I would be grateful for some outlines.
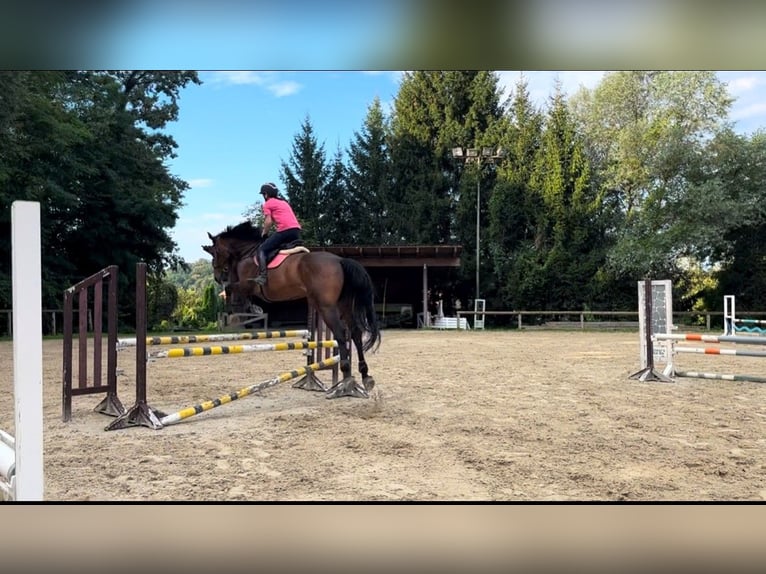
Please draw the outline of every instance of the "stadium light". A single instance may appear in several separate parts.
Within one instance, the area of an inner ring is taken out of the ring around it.
[[[476,208],[476,269],[475,288],[476,292],[475,299],[480,299],[480,195],[481,169],[483,164],[493,164],[507,155],[502,148],[483,147],[480,151],[478,148],[470,148],[456,147],[452,149],[452,157],[467,163],[476,163],[478,167]]]

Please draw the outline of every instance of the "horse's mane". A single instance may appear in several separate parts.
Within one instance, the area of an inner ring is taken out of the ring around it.
[[[259,242],[263,240],[260,227],[255,225],[249,220],[241,223],[235,226],[229,226],[216,237],[220,239],[233,239],[237,240]]]

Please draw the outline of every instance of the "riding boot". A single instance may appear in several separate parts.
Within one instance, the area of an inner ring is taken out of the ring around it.
[[[258,266],[259,270],[259,275],[255,279],[256,283],[262,286],[266,284],[267,280],[267,265],[265,255],[262,250],[258,250],[256,256]]]

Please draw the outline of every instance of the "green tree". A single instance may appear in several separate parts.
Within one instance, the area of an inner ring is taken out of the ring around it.
[[[58,308],[65,288],[97,270],[80,266],[67,245],[73,226],[71,219],[76,212],[80,179],[85,178],[91,168],[87,160],[87,153],[93,137],[88,128],[72,111],[68,110],[63,101],[74,88],[64,72],[0,72],[0,192],[0,248],[2,255],[0,266],[0,301],[4,308],[11,306],[10,207],[14,200],[40,201],[41,207],[42,281],[43,307]]]
[[[175,156],[176,142],[161,131],[169,122],[177,120],[179,91],[189,83],[200,83],[195,72],[124,71],[109,73],[87,73],[76,78],[98,105],[83,109],[82,118],[100,135],[99,140],[104,143],[93,150],[95,169],[85,185],[88,193],[79,195],[78,210],[91,215],[91,224],[79,230],[78,240],[82,239],[82,230],[87,229],[87,241],[101,247],[97,251],[110,261],[99,261],[99,266],[119,258],[130,264],[136,259],[146,261],[152,271],[159,272],[168,264],[174,264],[178,259],[174,252],[176,246],[169,234],[177,219],[177,212],[188,184],[167,172],[166,161]],[[129,236],[129,253],[122,248]]]
[[[391,232],[389,222],[388,200],[391,194],[390,161],[388,155],[386,134],[387,126],[379,98],[376,97],[368,108],[364,124],[360,132],[355,132],[348,153],[347,182],[348,204],[350,219],[347,223],[352,230],[351,238],[353,242],[374,244],[391,243],[394,237]]]
[[[544,308],[559,309],[575,309],[593,305],[589,290],[591,281],[605,259],[603,248],[596,241],[594,219],[600,199],[591,189],[589,164],[580,138],[576,132],[560,84],[557,83],[551,99],[542,137],[542,145],[538,151],[530,183],[533,193],[538,194],[542,207],[536,225],[535,245],[541,256],[542,290],[538,295],[545,297]]]
[[[18,198],[42,202],[43,290],[44,306],[58,307],[64,288],[113,263],[121,267],[121,304],[126,311],[134,308],[134,263],[145,260],[155,275],[177,258],[169,230],[174,227],[186,183],[169,173],[166,161],[174,155],[175,141],[161,130],[177,118],[179,91],[189,83],[200,83],[195,72],[99,71],[63,72],[1,72],[0,83],[4,95],[0,101],[3,152],[0,156],[0,227],[8,228],[10,203]],[[0,268],[0,278],[9,276],[8,262]],[[0,248],[7,255],[10,245],[0,242]],[[5,289],[0,298],[9,299]]]
[[[178,290],[173,284],[166,280],[153,276],[147,276],[147,318],[149,329],[157,329],[161,323],[166,322],[171,320],[174,311],[178,303]]]
[[[602,221],[612,221],[613,228],[605,232],[615,235],[615,244],[608,254],[611,272],[631,280],[649,275],[674,279],[684,276],[680,256],[689,251],[689,244],[677,233],[681,228],[672,224],[678,214],[667,207],[679,202],[688,191],[690,169],[709,158],[707,142],[725,127],[731,99],[724,86],[712,72],[641,72],[612,72],[592,91],[584,89],[573,100],[573,108],[586,139],[586,148],[604,204],[614,209]]]
[[[526,80],[521,77],[507,103],[507,109],[500,123],[501,131],[501,146],[506,152],[505,161],[498,167],[498,181],[489,198],[488,227],[487,234],[491,259],[495,270],[496,290],[499,306],[503,308],[540,307],[542,301],[535,300],[544,293],[540,284],[543,278],[536,275],[542,264],[535,243],[538,223],[541,219],[542,204],[539,200],[540,196],[530,190],[530,180],[538,152],[542,145],[543,114],[532,105]]]
[[[668,205],[668,217],[672,219],[673,233],[678,243],[686,247],[686,253],[711,271],[716,283],[704,294],[709,309],[721,309],[724,294],[736,294],[739,308],[762,309],[766,307],[766,133],[760,131],[750,136],[737,135],[728,129],[719,133],[708,144],[708,152],[689,176],[690,184],[686,193],[678,200]]]
[[[483,71],[440,71],[436,72],[417,72],[405,74],[394,103],[394,111],[391,122],[390,150],[392,161],[393,188],[390,202],[392,215],[391,228],[397,240],[402,242],[435,243],[461,242],[466,248],[474,246],[476,196],[465,190],[475,189],[476,176],[485,176],[456,163],[451,154],[452,147],[461,146],[478,147],[497,144],[497,131],[495,125],[501,116],[496,74]],[[466,181],[466,186],[459,185],[460,173],[467,173]],[[472,273],[475,267],[474,263],[463,268]],[[482,221],[485,216],[484,200],[481,207]],[[464,254],[469,258],[470,249],[465,249]]]
[[[185,266],[178,265],[166,271],[166,276],[168,281],[177,287],[181,288],[194,289],[200,292],[204,291],[208,285],[214,284],[214,280],[210,258],[206,259],[201,258]]]
[[[198,328],[204,321],[204,317],[201,317],[201,311],[203,307],[203,295],[193,289],[178,289],[178,301],[172,315],[172,320],[174,324],[185,328]]]
[[[392,117],[390,147],[392,156],[394,189],[390,200],[392,214],[391,225],[394,237],[398,242],[431,243],[443,242],[450,237],[452,208],[450,189],[440,169],[440,157],[446,156],[446,145],[440,144],[439,132],[446,113],[441,86],[444,72],[418,72],[404,74],[394,104],[394,112]]]
[[[218,312],[223,310],[221,299],[218,295],[219,291],[214,284],[209,284],[203,291],[201,306],[198,314],[201,321],[208,324],[216,322],[218,314]]]
[[[357,222],[352,214],[348,193],[346,167],[343,162],[343,154],[339,147],[330,165],[327,182],[324,187],[317,239],[317,243],[321,245],[358,243],[358,237],[356,232]]]
[[[301,124],[301,130],[294,138],[290,156],[287,161],[282,161],[281,170],[282,180],[285,186],[285,192],[303,229],[302,235],[305,242],[314,244],[318,239],[317,235],[320,227],[320,215],[323,211],[323,191],[327,182],[328,172],[325,156],[324,145],[318,143],[308,114]]]

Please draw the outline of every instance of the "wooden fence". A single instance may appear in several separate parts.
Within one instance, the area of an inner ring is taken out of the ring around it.
[[[42,322],[43,334],[48,335],[54,335],[58,334],[62,331],[63,319],[63,309],[42,309]],[[13,334],[12,330],[13,320],[13,313],[11,309],[0,310],[0,336],[6,336],[11,337]]]
[[[615,328],[638,328],[638,311],[544,311],[540,310],[498,311],[487,310],[483,312],[467,311],[457,311],[457,317],[470,317],[477,315],[508,317],[507,324],[494,326],[511,326],[513,322],[517,328],[578,328],[582,329]],[[673,312],[679,325],[704,327],[707,331],[719,327],[723,328],[723,312],[717,311]],[[63,319],[63,309],[43,309],[43,330],[45,335],[56,335],[62,333]],[[0,336],[12,336],[12,310],[0,310]],[[766,312],[747,312],[748,317],[766,317]],[[92,317],[88,316],[88,325],[92,327]]]
[[[533,327],[550,328],[638,328],[638,311],[555,311],[541,310],[497,311],[487,310],[483,312],[469,311],[457,311],[457,317],[472,316],[478,315],[507,317],[510,323],[515,320],[516,327],[520,329]],[[705,330],[710,330],[714,327],[723,329],[723,311],[686,311],[673,313],[674,318],[678,325],[703,327],[703,318]],[[748,312],[747,316],[766,316],[766,312]]]

